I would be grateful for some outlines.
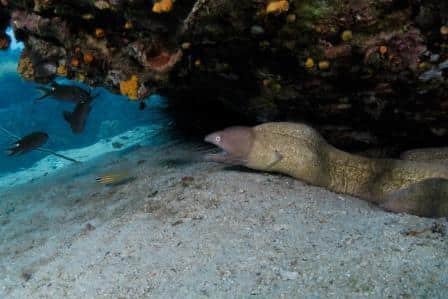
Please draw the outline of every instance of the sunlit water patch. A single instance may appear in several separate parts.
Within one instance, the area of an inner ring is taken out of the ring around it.
[[[84,162],[110,152],[121,151],[140,145],[160,144],[165,137],[165,133],[170,120],[164,112],[166,108],[165,99],[158,96],[153,96],[145,100],[148,107],[141,111],[138,102],[131,102],[126,98],[118,95],[114,95],[102,88],[94,88],[91,93],[100,95],[93,100],[84,130],[80,133],[73,132],[70,125],[64,117],[64,112],[71,112],[75,110],[76,104],[59,101],[52,98],[35,100],[42,96],[42,91],[38,89],[41,85],[22,79],[16,71],[18,61],[23,45],[16,41],[10,30],[8,31],[12,38],[12,43],[10,49],[0,53],[0,126],[13,134],[0,131],[0,188],[21,184],[59,170],[72,163],[44,152],[34,151],[18,156],[8,156],[5,152],[17,139],[10,135],[23,136],[37,131],[46,133],[50,136],[44,147],[59,153]],[[79,86],[87,90],[91,88],[78,82],[74,82],[58,77],[55,81],[61,84],[69,84]]]

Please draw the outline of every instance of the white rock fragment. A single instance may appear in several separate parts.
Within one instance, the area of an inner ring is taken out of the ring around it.
[[[298,277],[298,272],[282,270],[280,270],[279,273],[282,280],[296,280]]]

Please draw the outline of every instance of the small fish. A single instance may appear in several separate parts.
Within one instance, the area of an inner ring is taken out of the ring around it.
[[[20,139],[15,142],[12,147],[8,149],[8,155],[10,156],[18,154],[20,155],[39,148],[41,146],[47,142],[48,138],[49,137],[47,133],[43,132],[34,132],[28,135],[27,135]]]
[[[94,180],[99,183],[107,186],[124,184],[125,183],[132,181],[135,179],[129,172],[125,171],[119,171],[119,172],[104,174],[99,176]]]
[[[91,92],[84,89],[78,86],[72,85],[59,84],[55,82],[51,82],[51,87],[37,87],[37,89],[42,90],[44,94],[40,97],[35,100],[41,100],[48,97],[51,97],[57,100],[69,102],[77,104],[81,102],[90,102],[99,95],[92,95]]]
[[[13,147],[7,150],[8,155],[11,156],[17,154],[23,154],[30,151],[35,150],[37,151],[49,153],[60,158],[76,163],[82,163],[79,161],[71,158],[61,154],[55,152],[49,149],[43,148],[40,146],[46,143],[49,137],[47,133],[43,132],[34,132],[21,138],[12,133],[6,129],[0,126],[0,131],[2,131],[11,137],[17,140],[13,145]]]
[[[146,103],[143,101],[141,101],[139,105],[139,110],[144,110],[146,107]]]
[[[63,112],[63,116],[65,120],[69,123],[71,128],[74,133],[79,134],[77,133],[82,133],[85,127],[86,121],[89,114],[91,110],[91,107],[90,102],[79,102],[76,106],[73,112],[65,111]]]

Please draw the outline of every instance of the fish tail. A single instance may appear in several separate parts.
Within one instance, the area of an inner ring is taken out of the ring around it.
[[[38,148],[35,150],[39,151],[49,153],[60,158],[70,161],[74,163],[82,163],[82,162],[77,160],[64,155],[58,153],[49,149],[43,148]]]
[[[64,118],[67,122],[71,123],[72,119],[72,113],[69,111],[63,111],[63,116]]]
[[[48,97],[50,95],[47,94],[46,94],[42,95],[42,96],[35,99],[37,101],[43,100],[44,99]]]

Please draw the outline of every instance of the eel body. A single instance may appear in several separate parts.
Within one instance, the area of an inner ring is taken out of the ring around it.
[[[204,140],[224,149],[222,154],[208,155],[207,159],[212,161],[242,165],[252,169],[280,173],[288,175],[311,184],[323,187],[338,193],[353,195],[377,204],[387,210],[394,212],[403,212],[428,217],[439,217],[448,216],[448,164],[396,159],[376,159],[359,156],[342,151],[327,143],[323,137],[314,129],[307,125],[298,123],[275,122],[262,124],[254,127],[232,127],[208,135]]]

